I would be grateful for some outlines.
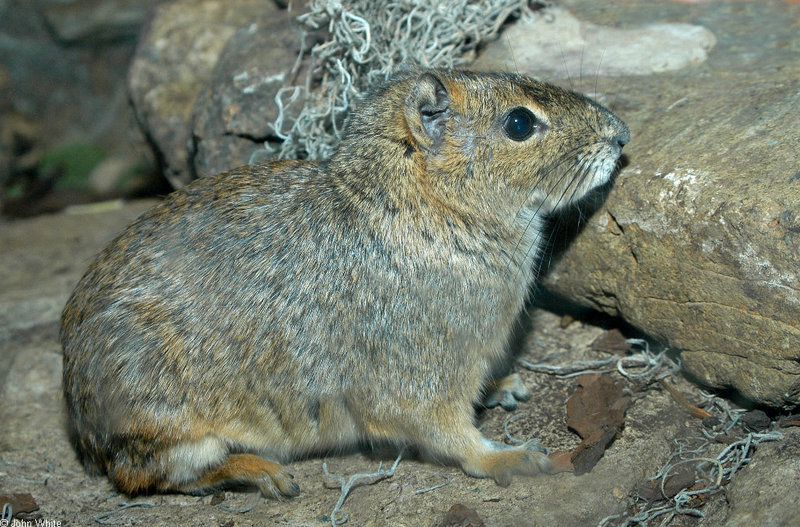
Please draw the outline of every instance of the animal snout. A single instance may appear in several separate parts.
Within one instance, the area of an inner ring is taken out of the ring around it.
[[[619,147],[620,149],[626,145],[630,139],[630,131],[626,124],[614,115],[609,113],[608,117],[610,120],[609,124],[611,139],[611,143]]]
[[[624,147],[629,142],[630,138],[630,133],[628,128],[623,123],[620,129],[611,141],[616,144],[620,148]]]

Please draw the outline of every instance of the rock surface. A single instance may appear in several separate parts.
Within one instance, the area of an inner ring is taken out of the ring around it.
[[[194,179],[190,149],[192,134],[192,117],[196,102],[206,88],[225,45],[237,30],[265,17],[287,19],[289,14],[272,2],[263,0],[176,0],[159,8],[148,31],[141,42],[130,69],[129,84],[134,110],[141,125],[150,138],[163,164],[165,175],[176,188]],[[265,58],[275,51],[272,45],[261,51]],[[218,129],[219,134],[225,134],[224,129]],[[279,58],[280,65],[286,63]],[[201,129],[204,136],[209,133]]]
[[[58,39],[64,43],[97,45],[101,41],[126,40],[135,39],[143,26],[160,0],[79,0],[69,0],[58,2],[44,2],[42,13],[46,22]]]
[[[709,50],[717,43],[714,34],[703,26],[684,23],[661,23],[623,29],[582,21],[564,7],[553,6],[536,12],[529,21],[522,21],[509,27],[503,34],[502,39],[486,49],[473,65],[474,69],[487,70],[523,71],[541,77],[562,78],[565,72],[574,75],[585,75],[588,71],[593,76],[646,75],[679,69],[705,61]]]
[[[788,488],[800,484],[800,466],[797,461],[800,457],[800,432],[796,431],[788,432],[782,442],[765,444],[759,448],[759,457],[752,462],[750,469],[732,482],[728,490],[730,505],[728,511],[721,511],[706,521],[701,521],[700,525],[718,525],[722,519],[727,527],[739,527],[760,526],[769,527],[790,526],[797,523],[797,494]]]
[[[561,72],[561,79],[581,75],[598,97],[611,105],[631,127],[632,142],[624,149],[628,161],[606,199],[545,278],[547,288],[574,301],[616,315],[682,351],[683,367],[702,382],[716,388],[734,388],[757,403],[781,407],[800,406],[800,179],[797,152],[800,147],[800,63],[796,59],[800,43],[797,30],[799,5],[776,1],[743,4],[727,3],[670,9],[638,2],[611,4],[602,10],[602,17],[613,25],[632,26],[664,10],[672,21],[702,23],[719,42],[704,63],[641,78],[636,62],[631,70],[586,64],[584,71]],[[639,32],[616,31],[616,46],[630,50],[642,43]],[[526,45],[502,39],[494,44],[504,49]],[[599,11],[581,10],[581,17],[601,16]],[[524,63],[528,73],[537,74],[534,64]],[[557,58],[542,57],[543,64],[557,63]],[[575,1],[565,3],[579,9],[584,3]],[[583,24],[597,33],[597,25]],[[602,75],[626,75],[611,79]]]
[[[286,85],[295,84],[295,78],[305,74],[305,70],[299,69],[292,78],[290,73],[298,57],[300,45],[300,33],[288,11],[260,17],[236,31],[223,50],[201,94],[194,105],[191,119],[192,141],[189,151],[192,175],[196,177],[212,175],[237,166],[253,162],[254,153],[265,153],[264,142],[278,139],[272,126],[278,116],[275,97],[279,89]],[[291,116],[287,110],[284,121],[288,129],[291,124]]]

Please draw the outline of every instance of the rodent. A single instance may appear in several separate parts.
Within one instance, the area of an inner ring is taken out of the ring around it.
[[[508,485],[512,475],[531,475],[549,469],[548,457],[531,445],[511,447],[485,439],[474,425],[474,407],[492,381],[489,373],[508,359],[507,342],[535,277],[543,216],[609,181],[630,134],[624,123],[605,108],[583,96],[518,74],[410,69],[374,88],[351,114],[338,149],[328,161],[272,161],[200,179],[166,197],[111,242],[90,266],[63,309],[60,337],[64,353],[63,383],[72,439],[87,469],[106,473],[120,490],[131,494],[154,491],[199,492],[231,483],[256,485],[266,497],[295,496],[300,489],[281,462],[373,441],[416,446],[438,459],[459,465],[466,473]]]

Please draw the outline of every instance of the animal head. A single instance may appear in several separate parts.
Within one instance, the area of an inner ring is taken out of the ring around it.
[[[375,177],[387,177],[394,184],[451,208],[498,213],[504,209],[515,212],[547,213],[578,200],[592,189],[607,182],[614,171],[623,146],[628,142],[629,132],[624,123],[609,111],[585,96],[517,74],[432,70],[403,72],[372,92],[352,116],[340,151],[363,158],[374,165]]]

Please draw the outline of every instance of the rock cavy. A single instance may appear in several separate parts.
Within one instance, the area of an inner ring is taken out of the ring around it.
[[[86,467],[107,474],[121,491],[199,491],[230,483],[252,484],[271,497],[295,496],[300,488],[280,462],[373,441],[416,446],[437,459],[459,465],[467,474],[508,484],[513,474],[529,475],[548,469],[548,457],[531,445],[511,447],[485,439],[474,425],[474,406],[492,383],[489,374],[507,359],[509,337],[534,279],[544,216],[609,181],[629,133],[618,117],[584,96],[518,75],[435,70],[401,72],[370,92],[352,112],[337,152],[327,161],[273,161],[201,179],[173,193],[134,222],[103,250],[77,285],[63,312],[60,336],[64,352],[63,383],[72,438]]]

